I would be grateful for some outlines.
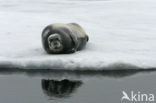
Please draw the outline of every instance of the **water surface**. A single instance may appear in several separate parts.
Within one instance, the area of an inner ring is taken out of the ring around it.
[[[156,86],[155,88],[156,83],[155,80],[156,76],[156,72],[153,70],[127,70],[98,71],[76,71],[61,71],[63,72],[47,71],[42,72],[38,71],[31,71],[27,72],[21,72],[5,71],[1,71],[0,74],[0,102],[7,103],[121,103],[122,91],[127,91],[125,92],[130,93],[130,91],[145,93],[150,94],[148,93],[156,94]],[[127,103],[129,102],[125,101],[123,102]]]

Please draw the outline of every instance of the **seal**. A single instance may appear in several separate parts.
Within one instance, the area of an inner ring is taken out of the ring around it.
[[[80,50],[84,48],[86,44],[89,39],[88,35],[85,32],[81,26],[76,23],[69,23],[67,24],[57,23],[55,24],[51,24],[44,28],[44,30],[42,32],[42,43],[43,47],[48,54],[55,54],[68,53],[72,53]]]

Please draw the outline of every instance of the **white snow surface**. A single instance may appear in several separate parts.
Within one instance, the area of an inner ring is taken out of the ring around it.
[[[32,65],[39,68],[46,66],[50,68],[77,69],[93,68],[98,70],[111,65],[118,64],[128,64],[143,68],[156,67],[156,0],[0,0],[0,65],[9,65],[9,64],[21,67],[28,67]],[[71,54],[50,55],[45,52],[42,47],[41,40],[41,33],[45,26],[54,23],[69,23],[71,22],[75,22],[81,25],[89,36],[89,41],[84,50]]]

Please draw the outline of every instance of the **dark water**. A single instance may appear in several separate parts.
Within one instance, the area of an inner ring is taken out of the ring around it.
[[[2,70],[1,68],[0,75],[0,103],[121,103],[121,102],[122,92],[123,91],[127,92],[129,94],[132,90],[136,93],[140,92],[141,93],[147,93],[147,94],[151,93],[155,95],[156,95],[156,83],[155,78],[156,80],[156,74],[155,70],[127,70],[93,71],[53,71],[47,70],[49,71],[29,70],[24,71],[20,70],[15,71],[7,70]],[[131,102],[123,101],[122,103],[133,103]],[[140,102],[143,103],[145,102]]]

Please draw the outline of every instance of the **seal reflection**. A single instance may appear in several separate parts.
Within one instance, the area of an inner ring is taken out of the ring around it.
[[[53,99],[66,98],[70,97],[72,93],[74,93],[77,89],[78,88],[83,84],[82,81],[70,80],[65,79],[60,81],[58,80],[50,80],[42,79],[41,83],[44,94],[45,94],[49,97],[51,97],[48,99]]]

